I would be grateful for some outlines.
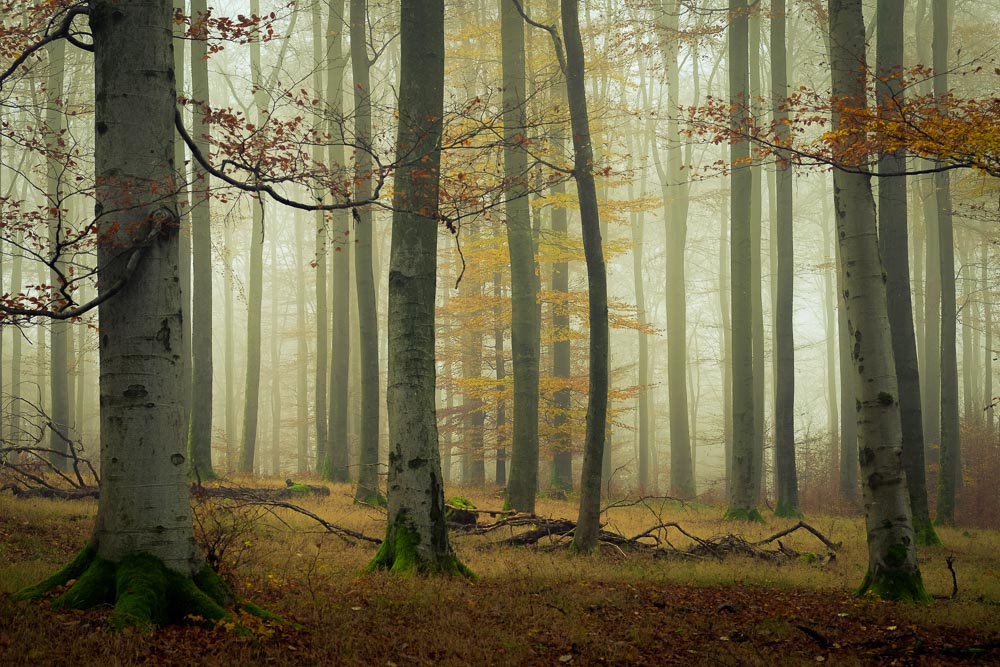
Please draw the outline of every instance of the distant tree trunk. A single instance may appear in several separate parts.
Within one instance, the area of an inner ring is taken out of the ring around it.
[[[295,260],[296,282],[296,417],[296,472],[301,475],[308,471],[308,382],[307,373],[309,356],[308,343],[306,335],[306,305],[305,268],[308,264],[305,246],[305,231],[306,221],[304,212],[297,212],[295,219]]]
[[[688,499],[696,493],[692,465],[686,377],[687,373],[687,312],[684,257],[687,233],[688,184],[680,179],[682,166],[680,140],[675,109],[679,109],[679,70],[678,62],[680,38],[678,30],[680,2],[659,2],[658,28],[660,44],[667,76],[667,107],[670,111],[667,120],[667,165],[662,165],[654,142],[653,148],[656,164],[661,183],[666,239],[666,272],[667,364],[671,458],[671,493]]]
[[[52,266],[46,282],[56,290],[62,287],[63,281],[60,275],[68,272],[68,264],[62,256],[60,245],[66,233],[65,225],[62,176],[63,164],[60,158],[63,129],[65,41],[57,40],[46,47],[48,61],[45,120],[46,132],[46,208],[48,212],[48,244]],[[69,453],[70,421],[69,384],[69,344],[71,323],[54,320],[49,323],[50,340],[49,375],[50,401],[46,409],[51,422],[49,449],[64,454]],[[49,455],[50,461],[57,469],[64,470],[68,468],[69,459],[54,453]],[[54,292],[53,297],[62,300]]]
[[[355,208],[356,245],[355,250],[355,280],[358,304],[360,362],[361,366],[361,414],[358,479],[355,495],[355,501],[379,504],[384,502],[378,485],[379,459],[379,348],[377,310],[377,296],[373,264],[373,216],[369,205]],[[354,89],[355,139],[360,148],[355,153],[355,201],[366,201],[373,196],[373,168],[371,151],[372,123],[370,67],[368,56],[367,27],[367,0],[350,0],[350,15],[351,54]]]
[[[328,422],[327,397],[329,338],[328,329],[330,325],[327,290],[327,256],[328,234],[326,226],[326,215],[318,210],[315,214],[316,234],[315,238],[316,342],[316,370],[314,386],[315,392],[314,413],[316,433],[316,470],[321,474],[328,452]],[[312,4],[311,14],[314,70],[312,83],[317,99],[323,99],[323,80],[322,75],[324,63],[323,37],[324,31],[321,14],[321,2],[316,2]],[[318,144],[313,147],[312,158],[317,163],[323,162],[323,147]],[[315,199],[320,200],[327,194],[318,187],[314,192]],[[322,124],[317,122],[317,130],[322,130]]]
[[[822,212],[822,229],[824,249],[824,269],[823,273],[824,293],[824,325],[826,344],[826,377],[829,442],[829,470],[831,482],[838,479],[840,442],[840,417],[838,403],[838,374],[837,355],[838,333],[838,298],[834,283],[834,277],[837,270],[833,248],[834,240],[834,232],[831,226],[826,204],[829,198],[824,196],[824,204]],[[826,268],[827,262],[833,262],[832,268]]]
[[[495,326],[494,333],[496,387],[501,396],[497,401],[496,414],[496,448],[495,483],[502,488],[507,483],[506,412],[506,401],[502,396],[506,374],[506,363],[504,347],[504,329],[501,310],[502,286],[502,273],[496,270],[493,275],[494,317]]]
[[[281,367],[281,319],[279,315],[279,304],[285,304],[284,299],[274,298],[274,295],[280,294],[282,290],[282,278],[280,274],[277,248],[278,244],[276,239],[272,238],[270,245],[270,269],[271,293],[272,297],[270,305],[271,324],[269,340],[269,353],[271,370],[269,374],[271,410],[270,474],[276,477],[281,474],[280,463],[281,427]]]
[[[244,399],[243,426],[240,453],[239,472],[243,474],[253,474],[255,469],[260,383],[261,349],[261,317],[263,290],[264,199],[257,197],[251,199],[252,215],[252,231],[250,241],[250,255],[247,297],[248,306],[246,364]],[[260,49],[260,39],[255,36],[250,45],[250,64],[254,87],[255,125],[261,128],[267,120],[265,85],[262,69]],[[259,0],[251,0],[251,13],[259,15]]]
[[[329,416],[327,456],[321,469],[321,476],[328,480],[346,483],[349,479],[348,432],[348,390],[350,362],[350,251],[353,244],[350,227],[351,213],[346,209],[332,211],[330,244],[332,263],[332,285],[331,338],[329,390]],[[346,64],[343,43],[344,0],[329,0],[330,10],[327,29],[327,64],[326,107],[329,118],[328,132],[331,137],[328,153],[328,165],[334,170],[345,164],[345,156],[342,121],[343,109],[343,81]]]
[[[237,454],[236,444],[238,435],[237,426],[235,346],[234,298],[235,292],[233,282],[233,255],[235,251],[231,225],[227,223],[224,227],[224,275],[223,288],[224,292],[225,346],[224,358],[225,368],[225,418],[226,440],[226,465],[228,472],[237,468]]]
[[[964,242],[959,245],[963,291],[962,302],[962,337],[963,421],[978,428],[982,422],[982,415],[977,403],[976,395],[978,391],[976,384],[977,379],[981,374],[978,367],[979,360],[977,351],[980,347],[980,328],[976,325],[981,319],[979,311],[979,302],[975,295],[977,291],[977,280],[974,242],[972,236],[966,233]]]
[[[534,512],[538,478],[538,446],[539,356],[536,267],[528,195],[528,169],[525,142],[527,129],[526,118],[524,24],[512,0],[500,0],[503,92],[504,160],[504,187],[507,235],[511,267],[511,301],[512,305],[511,344],[514,388],[511,460],[507,505],[520,511]]]
[[[191,325],[192,363],[191,406],[188,439],[189,466],[202,479],[215,477],[211,453],[213,409],[213,344],[212,340],[213,322],[212,254],[210,197],[211,183],[210,176],[195,161],[193,183],[191,191],[191,218],[193,268]],[[203,26],[198,38],[191,40],[191,66],[192,98],[196,104],[193,110],[192,136],[201,154],[208,155],[210,126],[205,117],[210,104],[207,31]],[[207,14],[207,0],[192,0],[191,11],[195,21]]]
[[[554,435],[552,445],[553,450],[550,483],[553,488],[569,492],[574,488],[573,470],[572,429],[568,416],[571,405],[571,391],[567,388],[561,388],[555,392],[553,399],[553,424]],[[554,338],[551,352],[553,377],[568,384],[571,373],[570,317],[567,305],[558,301],[551,308],[551,322]],[[565,207],[555,206],[551,212],[551,228],[556,243],[564,244],[568,242],[568,215]],[[552,264],[551,290],[564,296],[569,294],[569,262],[557,261]],[[565,148],[566,139],[562,126],[553,127],[553,148],[559,155]],[[566,182],[558,181],[550,190],[552,195],[558,197],[566,192]]]
[[[633,283],[635,292],[636,314],[640,329],[637,333],[638,343],[638,370],[637,374],[638,392],[637,398],[638,474],[638,482],[641,492],[652,491],[650,468],[651,459],[649,426],[650,418],[650,394],[648,336],[644,330],[647,324],[643,269],[643,251],[645,218],[644,211],[630,213],[631,225]],[[645,195],[647,184],[647,171],[643,169],[639,187],[640,197]],[[648,145],[645,138],[641,140],[642,149],[637,153],[642,156],[648,155]],[[640,64],[640,72],[644,79],[644,67]],[[630,184],[630,200],[635,198]],[[641,80],[641,85],[645,87],[645,82]]]
[[[983,399],[985,410],[985,422],[988,433],[992,436],[995,425],[995,409],[993,405],[993,352],[992,289],[990,285],[988,269],[990,258],[989,253],[991,244],[984,239],[981,248],[981,282],[983,293],[984,346],[983,355],[984,392]]]
[[[869,561],[868,571],[860,590],[893,599],[926,600],[916,557],[915,542],[904,469],[901,463],[902,439],[896,378],[882,264],[879,256],[874,203],[869,176],[834,168],[835,207],[842,265],[850,270],[844,270],[844,291],[853,352],[859,431],[859,457],[862,469]],[[865,43],[861,0],[829,0],[832,86],[834,105],[866,106],[865,80],[857,75],[865,66]],[[847,131],[842,142],[863,141],[852,127],[843,123],[840,113],[833,113],[833,129]]]
[[[729,251],[730,245],[729,233],[730,217],[723,196],[720,196],[719,209],[719,226],[718,269],[720,318],[723,339],[721,364],[722,368],[723,414],[723,443],[725,462],[725,493],[727,500],[731,500],[731,486],[733,478],[733,443],[734,439],[733,384],[733,353],[729,267],[730,261]],[[728,147],[723,146],[721,159],[725,160],[728,156]]]
[[[766,372],[764,340],[762,241],[762,199],[761,166],[759,161],[751,156],[750,171],[751,176],[749,213],[750,219],[750,280],[753,396],[754,408],[753,457],[753,492],[757,501],[764,497],[765,487],[765,473],[764,456],[766,421],[765,414],[765,376]],[[758,117],[762,112],[758,100],[761,94],[760,69],[760,8],[757,2],[748,3],[748,77],[749,84],[747,100],[748,113]]]
[[[434,317],[440,169],[440,139],[443,127],[444,59],[444,0],[402,0],[398,126],[389,284],[388,332],[388,378],[387,399],[390,431],[387,535],[368,569],[389,569],[393,571],[452,572],[471,574],[456,558],[448,541],[435,408],[436,375]]]
[[[775,456],[776,516],[794,516],[799,514],[798,491],[794,430],[795,360],[793,330],[793,294],[794,276],[793,257],[793,174],[790,162],[782,161],[785,153],[779,152],[779,161],[775,169],[775,223],[777,256],[776,307],[773,314],[775,331],[775,366],[774,389],[775,413]],[[786,48],[786,0],[772,0],[770,41],[771,45],[771,87],[773,120],[777,129],[777,143],[784,144],[789,142],[790,134],[784,101],[788,94]]]
[[[759,521],[760,515],[756,507],[754,436],[755,426],[752,319],[752,252],[750,206],[752,178],[749,166],[750,148],[748,140],[740,139],[731,144],[731,269],[730,273],[732,321],[732,378],[733,436],[728,518]],[[729,0],[728,48],[730,65],[729,97],[733,110],[731,123],[734,130],[740,131],[749,112],[748,31],[747,0]]]
[[[955,494],[960,472],[959,459],[960,437],[956,328],[957,324],[955,257],[950,180],[950,173],[945,171],[934,174],[939,240],[941,293],[941,328],[940,371],[941,375],[940,414],[940,469],[937,492],[937,523],[947,525],[954,524]],[[933,79],[934,95],[939,98],[948,92],[948,59],[949,37],[948,0],[933,0],[933,60],[935,75]]]

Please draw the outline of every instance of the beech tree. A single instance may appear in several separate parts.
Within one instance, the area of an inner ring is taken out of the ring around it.
[[[175,101],[171,32],[172,10],[169,4],[144,0],[95,0],[86,8],[70,9],[62,25],[67,26],[80,14],[89,14],[95,65],[95,151],[99,292],[117,291],[100,303],[101,464],[103,480],[97,519],[90,542],[66,568],[20,595],[33,598],[72,580],[70,587],[55,600],[58,606],[79,608],[114,603],[113,622],[119,625],[158,623],[196,614],[208,619],[222,617],[229,597],[217,576],[205,565],[193,537],[187,482],[183,388],[186,382],[180,344],[183,333],[178,275],[178,218],[173,158]]]
[[[901,463],[902,443],[897,383],[889,324],[883,265],[879,255],[875,211],[869,175],[835,168],[833,176],[836,217],[849,332],[854,344],[852,353],[855,394],[858,406],[858,440],[869,554],[868,570],[859,590],[892,599],[924,600],[926,596],[915,554],[915,538],[904,470]],[[835,110],[839,104],[858,109],[865,107],[865,42],[861,0],[829,0],[832,88]],[[865,140],[837,110],[832,122],[845,144]]]
[[[472,574],[453,554],[447,531],[435,404],[436,381],[434,316],[440,184],[440,142],[443,125],[444,59],[444,0],[401,0],[401,42],[396,163],[389,279],[387,397],[389,425],[388,523],[386,537],[368,569]]]

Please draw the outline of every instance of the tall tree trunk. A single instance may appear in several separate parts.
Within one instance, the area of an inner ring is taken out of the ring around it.
[[[753,453],[753,493],[758,501],[763,497],[765,484],[764,448],[765,444],[765,377],[766,371],[764,341],[762,242],[762,190],[760,162],[751,155],[749,212],[750,220],[750,280],[752,355],[752,377],[754,412]],[[761,94],[760,71],[760,5],[756,2],[748,3],[748,94],[746,101],[749,113],[756,117],[762,112],[758,100]]]
[[[280,476],[281,414],[281,350],[280,346],[281,334],[281,324],[278,305],[286,303],[283,299],[273,298],[282,291],[282,279],[279,269],[277,238],[272,238],[270,245],[270,264],[271,300],[270,307],[271,323],[269,341],[269,358],[271,369],[269,374],[271,409],[271,421],[270,464],[269,469],[272,476]]]
[[[941,308],[940,371],[941,377],[940,412],[940,469],[937,492],[937,522],[946,525],[954,524],[955,493],[960,469],[958,464],[960,443],[956,328],[957,324],[954,238],[949,171],[934,174],[939,240],[941,292]],[[933,61],[935,74],[933,84],[935,97],[939,98],[948,92],[948,65],[949,31],[948,0],[933,0]]]
[[[981,287],[983,294],[984,345],[983,356],[984,391],[983,398],[985,409],[985,421],[987,432],[992,436],[995,425],[995,413],[993,393],[993,370],[992,366],[993,356],[993,329],[992,300],[993,296],[988,271],[990,258],[989,254],[991,244],[984,239],[981,245]]]
[[[499,270],[493,273],[494,323],[495,370],[497,383],[496,388],[499,396],[496,409],[496,446],[495,483],[502,488],[507,482],[507,475],[506,400],[503,396],[504,386],[507,373],[504,347],[504,330],[501,307],[502,289],[502,274]]]
[[[304,212],[298,211],[295,217],[295,260],[296,282],[296,423],[296,472],[301,475],[308,471],[308,382],[307,373],[309,358],[308,341],[306,335],[306,293],[305,268],[308,264],[305,245],[305,237],[306,221]]]
[[[189,213],[190,201],[188,197],[189,175],[187,164],[186,145],[181,137],[175,134],[174,141],[174,162],[178,176],[178,206],[181,213],[179,245],[179,273],[184,332],[182,357],[185,364],[185,375],[190,381],[184,389],[185,413],[189,421],[193,394],[191,302],[192,292],[192,221]],[[185,95],[186,41],[185,36],[186,26],[175,21],[172,30],[174,47],[173,60],[176,90],[178,95]],[[174,9],[188,15],[184,0],[176,0],[177,5]]]
[[[224,325],[225,349],[224,353],[225,375],[225,418],[226,440],[226,471],[236,470],[238,453],[236,446],[238,434],[237,426],[236,371],[236,345],[234,312],[233,257],[236,247],[233,240],[231,224],[225,224],[223,232],[224,258]]]
[[[901,463],[902,443],[899,404],[882,264],[879,256],[874,203],[869,176],[835,169],[833,174],[836,215],[844,278],[844,289],[850,334],[853,342],[854,382],[858,404],[859,444],[870,565],[860,590],[893,599],[926,599],[918,567],[905,471]],[[839,103],[862,108],[866,103],[865,80],[857,74],[865,68],[865,44],[861,0],[829,0],[832,88],[835,108]],[[843,124],[839,113],[833,113],[833,129],[846,132],[842,142],[863,141],[851,126]]]
[[[512,305],[511,342],[514,390],[511,459],[507,505],[522,512],[534,512],[538,478],[539,335],[537,301],[537,266],[535,261],[528,196],[528,170],[526,144],[527,125],[526,120],[524,24],[512,0],[500,0],[503,92],[504,160],[504,191],[507,222],[506,226],[511,268],[511,301]]]
[[[329,391],[329,417],[327,457],[321,470],[322,477],[332,481],[345,482],[349,480],[348,453],[348,391],[350,359],[350,251],[353,244],[350,227],[351,213],[346,209],[332,211],[330,244],[332,263],[332,286],[331,337]],[[326,107],[329,118],[328,132],[331,137],[328,153],[329,167],[335,169],[345,164],[345,156],[342,120],[343,110],[343,83],[346,61],[343,44],[344,0],[330,0],[327,33],[327,64]]]
[[[854,375],[852,360],[852,348],[847,305],[844,295],[847,288],[843,269],[844,264],[842,247],[838,239],[835,249],[838,293],[838,323],[839,368],[841,381],[840,397],[841,440],[839,470],[839,490],[841,498],[853,505],[857,504],[859,488],[858,434],[857,399],[855,384],[851,379]]]
[[[213,378],[213,312],[211,214],[209,193],[211,189],[210,175],[195,161],[191,194],[191,241],[193,261],[192,280],[193,299],[191,318],[192,364],[191,406],[188,439],[189,466],[202,479],[215,477],[212,460]],[[192,97],[196,104],[193,110],[192,135],[196,145],[203,155],[207,155],[210,147],[210,126],[206,118],[210,103],[207,33],[203,30],[191,43],[191,71]],[[191,10],[195,25],[208,12],[206,0],[192,0]]]
[[[59,156],[64,152],[60,145],[65,143],[63,137],[65,46],[65,41],[57,40],[46,47],[48,66],[46,85],[46,187],[49,259],[51,266],[47,282],[57,291],[64,285],[61,276],[68,273],[68,265],[63,258],[62,242],[67,234],[62,186],[63,163]],[[50,340],[49,377],[50,401],[46,410],[51,421],[49,449],[53,450],[49,461],[59,470],[66,470],[69,464],[70,408],[68,391],[70,322],[54,320],[49,323]],[[61,307],[61,297],[53,293],[57,301],[56,306]]]
[[[601,484],[607,422],[609,341],[607,279],[600,230],[600,220],[593,169],[593,157],[585,83],[585,59],[580,31],[577,0],[561,0],[562,31],[565,44],[564,70],[574,149],[574,171],[582,225],[584,250],[587,269],[589,334],[589,379],[583,466],[580,487],[580,508],[573,542],[576,549],[584,553],[596,550],[600,523]]]
[[[733,477],[733,443],[734,439],[733,384],[733,349],[731,319],[731,291],[729,266],[730,262],[729,250],[730,246],[729,232],[730,218],[726,205],[727,193],[719,192],[719,231],[718,266],[720,320],[722,332],[722,357],[721,361],[723,401],[722,409],[723,429],[723,448],[725,460],[725,495],[727,500],[731,499],[731,488]],[[722,147],[720,159],[725,160],[728,156],[727,147]]]
[[[775,309],[773,313],[775,332],[775,375],[774,379],[776,516],[794,516],[799,514],[794,430],[795,364],[793,329],[793,293],[794,277],[793,256],[793,176],[791,164],[783,159],[785,155],[779,151],[779,161],[775,169],[775,201],[776,261],[777,265]],[[790,134],[784,102],[788,93],[786,51],[786,0],[772,0],[770,41],[771,45],[771,76],[772,114],[777,133],[777,144],[787,144]]]
[[[316,234],[315,238],[316,344],[316,369],[314,386],[315,392],[314,412],[316,435],[316,470],[321,473],[328,451],[328,415],[327,406],[329,337],[328,329],[330,324],[327,291],[327,249],[329,236],[326,226],[326,215],[318,210],[315,214]],[[322,22],[320,1],[312,4],[311,14],[314,70],[313,75],[313,89],[317,99],[323,99],[323,82],[322,73],[324,64],[323,39],[324,30]],[[313,147],[312,158],[315,163],[323,162],[323,148],[318,144]],[[314,192],[314,197],[321,201],[327,193],[318,187]],[[317,132],[322,129],[322,123],[317,121]]]
[[[443,126],[444,57],[444,0],[401,0],[401,41],[398,125],[389,284],[388,330],[388,376],[387,399],[390,431],[387,535],[368,569],[472,574],[454,556],[447,533],[435,404],[435,300],[440,172],[440,142]]]
[[[924,467],[924,438],[920,399],[920,383],[913,323],[908,256],[908,225],[906,201],[906,175],[883,177],[878,184],[879,243],[885,269],[887,301],[899,395],[902,435],[903,464],[906,470],[914,529],[922,544],[934,544],[938,541],[930,522]],[[879,79],[878,102],[882,108],[891,109],[901,102],[903,53],[903,2],[899,0],[880,0],[877,12],[877,75]],[[905,151],[879,155],[879,173],[902,174],[905,170]]]
[[[732,388],[733,436],[728,518],[759,521],[760,515],[756,507],[757,500],[754,443],[756,408],[754,386],[752,320],[752,250],[750,210],[752,177],[749,166],[750,146],[748,140],[740,139],[731,144],[731,269],[730,273],[732,322]],[[729,0],[728,50],[730,63],[729,80],[729,98],[733,109],[731,123],[733,130],[740,132],[749,114],[748,19],[746,0]]]
[[[251,199],[252,215],[252,231],[250,241],[250,255],[247,297],[248,305],[246,364],[244,399],[243,427],[240,451],[239,472],[245,474],[253,474],[255,468],[260,384],[261,349],[261,317],[263,290],[264,199],[257,197]],[[264,79],[262,71],[259,36],[255,36],[250,45],[250,64],[254,90],[255,125],[261,128],[267,121],[266,96],[264,92]],[[259,0],[251,0],[251,13],[259,15]]]
[[[824,268],[823,275],[825,345],[826,349],[826,377],[829,442],[829,473],[831,482],[838,479],[840,439],[840,417],[838,405],[838,376],[837,355],[838,333],[838,298],[834,284],[834,277],[837,270],[833,252],[834,234],[826,204],[830,197],[823,197],[822,228],[824,251],[824,266],[833,261],[832,268]]]
[[[361,366],[361,412],[358,481],[355,493],[355,501],[379,504],[384,503],[378,484],[379,446],[379,349],[377,311],[377,297],[373,266],[373,215],[369,205],[354,209],[356,234],[355,279],[358,304],[360,362]],[[350,0],[350,34],[352,67],[354,88],[355,140],[359,147],[355,154],[355,201],[366,201],[373,196],[373,167],[371,151],[372,124],[370,66],[368,57],[367,26],[367,0]]]

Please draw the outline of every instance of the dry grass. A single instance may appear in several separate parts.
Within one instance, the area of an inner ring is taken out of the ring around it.
[[[45,605],[14,604],[7,595],[63,565],[88,538],[96,506],[92,501],[17,501],[0,495],[0,653],[13,664],[372,664],[801,664],[823,658],[843,665],[898,660],[941,664],[962,657],[1000,660],[1000,620],[1000,533],[982,530],[941,530],[944,546],[920,551],[925,582],[932,595],[949,596],[952,584],[944,559],[954,553],[959,580],[959,598],[916,607],[851,598],[865,571],[864,531],[861,519],[810,515],[808,522],[842,547],[833,561],[819,565],[803,559],[779,565],[745,558],[690,560],[667,559],[607,546],[597,557],[578,558],[546,541],[528,549],[490,546],[505,535],[454,535],[455,550],[480,577],[478,581],[360,574],[375,549],[369,544],[351,544],[318,528],[309,518],[287,513],[259,517],[252,525],[239,524],[221,563],[238,593],[306,626],[307,630],[257,624],[244,634],[194,627],[165,629],[151,635],[107,632],[101,613],[55,613]],[[737,532],[750,541],[760,540],[795,522],[770,518],[766,524],[734,524],[721,521],[719,507],[653,501],[609,511],[608,526],[630,537],[662,521],[675,521],[699,538]],[[299,501],[325,520],[378,538],[385,518],[375,509],[352,504],[348,486],[331,486],[332,496]],[[825,554],[822,543],[802,530],[781,540],[796,551]],[[540,500],[539,516],[575,518],[573,502]],[[481,508],[498,509],[502,500],[485,492],[455,489]],[[671,528],[665,536],[675,548],[686,549],[690,541]]]

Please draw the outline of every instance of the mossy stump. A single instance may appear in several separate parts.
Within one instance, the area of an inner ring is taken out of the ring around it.
[[[474,528],[477,524],[478,517],[475,511],[478,508],[472,502],[465,498],[460,496],[453,496],[448,502],[446,506],[446,518],[450,526],[461,529],[466,530]]]
[[[763,518],[758,509],[754,508],[749,510],[740,508],[729,508],[723,518],[724,520],[731,521],[738,521],[763,523]]]

